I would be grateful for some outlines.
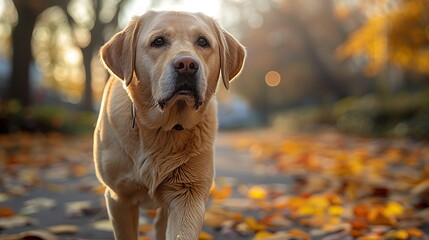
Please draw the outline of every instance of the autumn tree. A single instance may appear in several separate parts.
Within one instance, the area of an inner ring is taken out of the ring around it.
[[[98,0],[86,1],[73,0],[63,1],[48,0],[34,1],[15,0],[13,2],[17,11],[18,19],[16,26],[13,29],[11,38],[13,47],[12,64],[12,71],[9,83],[9,99],[18,99],[25,107],[31,104],[30,100],[29,68],[30,64],[34,59],[32,45],[33,34],[39,17],[48,10],[55,7],[57,11],[53,11],[58,15],[58,9],[65,17],[59,22],[52,22],[50,29],[55,31],[62,23],[69,30],[67,34],[70,35],[75,46],[81,49],[82,60],[83,64],[85,84],[83,97],[81,103],[83,109],[88,110],[93,110],[92,90],[91,61],[99,48],[105,40],[117,30],[119,15],[124,6],[128,2],[127,0],[117,1],[102,1]],[[44,59],[52,62],[57,62],[53,53],[54,46],[49,45],[45,45],[47,52]],[[45,71],[54,71],[53,65],[49,65]],[[48,32],[48,36],[57,36],[52,32]],[[82,36],[86,36],[87,40],[82,40]],[[54,75],[44,72],[45,74],[53,76]],[[61,20],[61,17],[55,20]],[[85,16],[81,16],[83,12]]]
[[[375,76],[385,70],[391,65],[406,72],[412,72],[420,74],[428,78],[429,74],[429,53],[428,49],[429,45],[429,0],[400,0],[390,4],[385,1],[371,1],[372,6],[366,8],[368,9],[366,22],[358,29],[351,34],[345,43],[338,48],[336,54],[339,59],[363,59],[362,64],[362,71],[368,76]]]

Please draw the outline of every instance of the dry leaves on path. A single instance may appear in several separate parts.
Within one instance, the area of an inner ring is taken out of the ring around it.
[[[206,225],[216,229],[226,237],[249,239],[358,239],[362,240],[383,239],[428,239],[429,225],[429,143],[404,139],[371,139],[342,135],[335,133],[323,133],[284,135],[272,132],[232,134],[229,140],[236,150],[250,152],[254,165],[267,173],[293,176],[294,181],[286,184],[282,187],[277,184],[257,185],[243,185],[239,183],[233,186],[229,185],[223,187],[218,184],[212,191],[213,203],[206,214]],[[229,192],[228,198],[220,193]],[[239,196],[233,196],[236,191]]]
[[[254,132],[229,134],[221,133],[221,141],[229,141],[225,146],[232,146],[237,152],[248,152],[251,157],[245,160],[260,173],[285,177],[283,181],[263,183],[257,181],[244,184],[240,176],[217,179],[211,190],[211,196],[207,209],[204,227],[199,239],[272,239],[321,239],[325,240],[346,239],[370,240],[377,239],[400,240],[429,239],[429,143],[403,139],[369,139],[330,133],[284,135],[274,132],[264,131],[259,133]],[[90,136],[74,138],[58,134],[44,135],[17,134],[0,136],[0,235],[0,239],[22,238],[59,239],[63,236],[76,236],[75,239],[106,239],[112,237],[112,227],[107,217],[102,194],[104,190],[95,178],[92,160],[92,144]],[[139,239],[153,240],[153,229],[151,225],[155,211],[145,211],[140,215]],[[48,224],[42,216],[57,216],[58,222]],[[78,224],[65,224],[63,220],[80,222]],[[227,161],[234,161],[234,155]],[[15,204],[17,200],[21,201],[20,205]]]

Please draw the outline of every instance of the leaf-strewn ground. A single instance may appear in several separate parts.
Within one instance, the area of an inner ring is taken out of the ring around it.
[[[372,139],[355,137],[331,132],[304,134],[285,134],[264,130],[265,131],[219,133],[216,151],[217,176],[208,205],[204,227],[199,239],[322,239],[326,240],[343,239],[429,239],[429,146],[427,142],[404,139]],[[57,134],[39,135],[15,134],[0,136],[0,239],[113,239],[103,199],[103,189],[95,178],[92,160],[92,136],[72,137]],[[140,239],[153,239],[152,221],[155,212],[142,210],[140,220]]]

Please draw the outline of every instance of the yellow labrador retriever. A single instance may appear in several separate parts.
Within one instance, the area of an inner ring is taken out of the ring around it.
[[[105,88],[100,112],[94,135],[94,159],[98,178],[106,187],[105,197],[110,218],[113,224],[115,238],[123,240],[136,240],[138,232],[138,207],[158,209],[155,221],[156,239],[197,239],[203,223],[205,206],[214,175],[213,162],[214,142],[217,126],[215,93],[220,75],[227,89],[231,80],[237,76],[242,68],[245,56],[245,49],[237,40],[223,29],[211,18],[199,13],[173,12],[160,12],[150,11],[142,16],[133,18],[126,28],[114,36],[100,50],[102,61],[112,75]]]

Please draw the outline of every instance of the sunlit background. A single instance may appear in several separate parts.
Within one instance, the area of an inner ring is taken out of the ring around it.
[[[242,76],[234,82],[229,93],[219,88],[219,120],[221,129],[268,126],[283,129],[304,129],[309,126],[328,126],[346,132],[394,136],[428,137],[429,127],[429,93],[428,89],[429,61],[429,1],[425,0],[250,0],[219,0],[203,1],[181,0],[146,1],[128,0],[91,0],[48,1],[0,0],[0,89],[2,105],[2,121],[9,124],[3,131],[12,131],[20,126],[10,126],[11,119],[17,114],[22,120],[28,118],[28,109],[36,109],[41,106],[55,106],[61,109],[83,110],[93,112],[98,110],[102,93],[108,74],[100,64],[98,50],[113,34],[123,28],[132,16],[142,14],[149,9],[162,10],[181,10],[204,13],[215,18],[247,47],[248,56]],[[58,126],[67,121],[50,112]]]

